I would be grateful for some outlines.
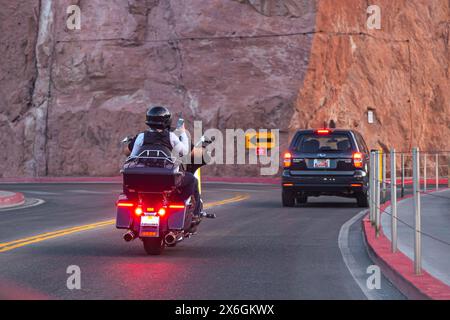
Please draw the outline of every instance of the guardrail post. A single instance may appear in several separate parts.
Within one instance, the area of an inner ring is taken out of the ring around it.
[[[387,168],[386,159],[387,157],[385,152],[383,152],[382,155],[382,190],[383,194],[382,198],[383,204],[386,200],[386,189],[387,191],[386,184],[386,166]]]
[[[381,193],[380,186],[380,172],[381,168],[380,163],[380,155],[378,150],[377,152],[375,164],[376,163],[375,169],[376,167],[375,194],[375,221],[376,233],[376,237],[379,237],[380,225],[380,199]]]
[[[405,164],[404,158],[404,154],[402,151],[401,156],[401,198],[405,197],[404,196],[404,182],[405,172],[404,168]]]
[[[391,175],[391,241],[391,249],[394,254],[397,250],[397,192],[396,169],[396,156],[395,149],[391,149],[390,153]]]
[[[435,161],[436,169],[435,173],[436,185],[436,190],[440,189],[439,188],[439,155],[437,152],[435,155]]]
[[[423,182],[424,180],[423,185],[423,191],[426,192],[427,188],[427,155],[424,151],[424,171]]]
[[[375,167],[374,158],[375,154],[372,150],[370,153],[370,160],[369,181],[369,215],[372,226],[374,222],[374,179],[375,173],[374,169]]]
[[[450,189],[450,155],[448,154],[447,153],[448,168],[447,174],[448,178],[448,186]]]
[[[421,223],[420,200],[420,154],[418,148],[413,148],[412,152],[413,160],[413,188],[414,200],[415,222],[415,227],[414,250],[414,270],[416,275],[420,275],[422,267],[421,264]]]

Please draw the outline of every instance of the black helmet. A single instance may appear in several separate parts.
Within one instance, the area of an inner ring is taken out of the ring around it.
[[[169,110],[166,108],[162,106],[155,106],[150,108],[149,108],[146,114],[146,124],[152,129],[170,129],[171,124],[172,116]]]

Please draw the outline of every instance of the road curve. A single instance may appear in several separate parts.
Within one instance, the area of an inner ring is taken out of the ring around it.
[[[310,203],[294,208],[281,208],[279,187],[272,185],[243,185],[220,183],[208,183],[203,187],[205,201],[217,215],[217,219],[203,221],[197,235],[164,252],[162,256],[147,256],[139,240],[127,244],[121,239],[122,231],[116,230],[112,222],[115,216],[114,202],[120,189],[118,184],[3,184],[1,189],[24,192],[25,196],[46,200],[44,204],[29,208],[0,212],[0,298],[25,297],[51,299],[367,299],[403,299],[402,295],[382,277],[382,288],[370,296],[360,288],[366,268],[372,264],[365,251],[362,241],[360,219],[346,225],[349,253],[355,262],[350,267],[359,270],[350,270],[343,257],[338,241],[341,227],[361,211],[352,200],[327,197],[312,199]],[[65,284],[69,275],[65,272],[71,264],[81,268],[81,290],[69,290]],[[355,281],[355,274],[361,275]]]

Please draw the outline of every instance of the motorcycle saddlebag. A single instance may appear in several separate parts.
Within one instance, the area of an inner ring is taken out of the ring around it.
[[[117,207],[116,224],[116,228],[119,229],[128,229],[131,227],[132,221],[132,212],[130,207]],[[121,194],[118,199],[118,201],[127,201],[128,199],[125,194]]]

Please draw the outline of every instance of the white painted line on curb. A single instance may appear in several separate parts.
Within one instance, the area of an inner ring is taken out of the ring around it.
[[[8,211],[24,209],[34,207],[45,203],[45,201],[41,199],[30,198],[26,198],[25,203],[22,205],[14,207],[8,208],[0,209],[0,213]]]

